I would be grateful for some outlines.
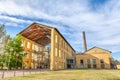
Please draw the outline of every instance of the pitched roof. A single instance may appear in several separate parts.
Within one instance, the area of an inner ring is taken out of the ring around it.
[[[61,37],[66,41],[66,43],[75,51],[70,44],[68,43],[68,41],[63,37],[63,35],[58,31],[57,28],[49,26],[43,24],[39,24],[39,23],[34,22],[28,26],[29,26],[17,34],[21,34],[23,36],[31,40],[35,41],[36,42],[40,44],[45,45],[48,44],[50,41],[50,38],[46,36],[51,34],[51,29],[53,28],[54,29],[60,34]],[[44,44],[43,44],[43,42],[40,41],[40,40],[44,41]],[[44,40],[46,40],[46,42]],[[43,40],[43,39],[45,39]]]
[[[45,25],[40,24],[33,22],[35,23],[33,23],[26,28],[24,30],[19,33],[20,34],[25,37],[40,44],[44,46],[48,44],[49,42],[50,44],[50,38],[49,37],[51,33],[51,31],[50,27],[49,27]]]
[[[111,51],[101,48],[95,46],[90,49],[85,52],[87,52],[95,48],[99,48],[99,49],[107,51],[111,53],[113,53]]]

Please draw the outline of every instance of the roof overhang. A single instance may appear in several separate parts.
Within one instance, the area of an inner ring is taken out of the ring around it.
[[[43,46],[48,45],[46,44],[50,43],[50,40],[51,28],[48,26],[36,23],[33,23],[30,25],[25,29],[18,34],[20,34],[26,38],[36,42],[37,43]]]

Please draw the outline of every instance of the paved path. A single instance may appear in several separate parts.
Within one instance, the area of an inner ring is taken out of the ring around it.
[[[33,74],[42,72],[47,71],[49,71],[49,69],[37,69],[33,70],[0,70],[0,78],[11,77],[19,76],[23,76],[27,74]],[[3,74],[4,74],[4,75],[3,76]]]

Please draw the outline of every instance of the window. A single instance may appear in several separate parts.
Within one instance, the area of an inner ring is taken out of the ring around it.
[[[32,53],[32,59],[36,61],[37,61],[37,54]]]
[[[66,57],[66,53],[64,51],[64,60]]]
[[[101,68],[104,69],[105,67],[105,65],[103,64],[101,64]]]
[[[84,61],[82,60],[80,60],[80,68],[84,68]]]
[[[103,59],[100,59],[100,62],[101,64],[105,62],[104,61]]]
[[[59,50],[59,57],[61,57],[61,50]]]
[[[65,42],[64,49],[66,49],[66,44]]]
[[[58,52],[57,53],[57,48],[55,48],[55,56],[57,56]]]
[[[70,63],[73,63],[73,60],[70,60]]]
[[[58,37],[59,36],[55,35],[55,40],[56,44],[58,41]]]
[[[88,68],[91,68],[91,64],[87,64]]]
[[[96,64],[96,59],[93,59],[93,64]]]
[[[95,64],[93,64],[93,68],[97,68],[97,65]]]
[[[80,64],[83,64],[84,63],[83,60],[80,60]]]
[[[94,50],[94,53],[97,53],[97,50]]]
[[[26,53],[25,58],[29,58],[29,53],[26,52],[27,54]]]
[[[34,48],[34,50],[39,51],[39,49],[37,45],[35,45]]]
[[[67,59],[67,64],[73,64],[73,60],[71,59]]]
[[[90,59],[87,59],[87,64],[88,68],[91,68]]]
[[[30,42],[27,42],[27,48],[30,48]]]
[[[22,40],[22,42],[21,46],[24,46],[24,40]]]
[[[96,61],[96,59],[93,59],[93,68],[97,68]]]
[[[90,59],[88,59],[87,62],[87,64],[90,64]]]
[[[32,44],[32,50],[34,50],[34,44]]]
[[[105,68],[104,61],[103,59],[100,59],[101,68],[104,69]]]

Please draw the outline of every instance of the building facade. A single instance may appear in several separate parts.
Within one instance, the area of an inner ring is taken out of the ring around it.
[[[24,65],[23,67],[27,69],[31,68],[35,69],[38,68],[49,68],[50,70],[54,70],[70,68],[75,68],[76,64],[75,66],[75,51],[71,46],[61,34],[57,29],[52,27],[36,23],[33,23],[25,29],[18,34],[21,34],[23,37],[23,45],[22,45],[24,49],[24,53],[28,54],[24,57],[23,63],[24,61]]]
[[[39,68],[44,69],[57,70],[61,69],[74,68],[110,68],[110,57],[111,59],[110,51],[105,50],[100,48],[95,47],[87,51],[83,54],[76,54],[74,49],[72,47],[67,41],[56,28],[49,26],[37,23],[33,23],[30,25],[25,29],[18,34],[21,34],[23,38],[23,43],[22,45],[24,49],[24,54],[26,54],[26,55],[23,59],[23,63],[24,63],[23,67],[26,69],[31,69],[29,68],[35,69]]]
[[[92,48],[81,54],[77,54],[76,56],[76,60],[77,68],[91,68],[106,69],[110,69],[111,67],[111,52],[107,50],[101,48],[95,47]]]

